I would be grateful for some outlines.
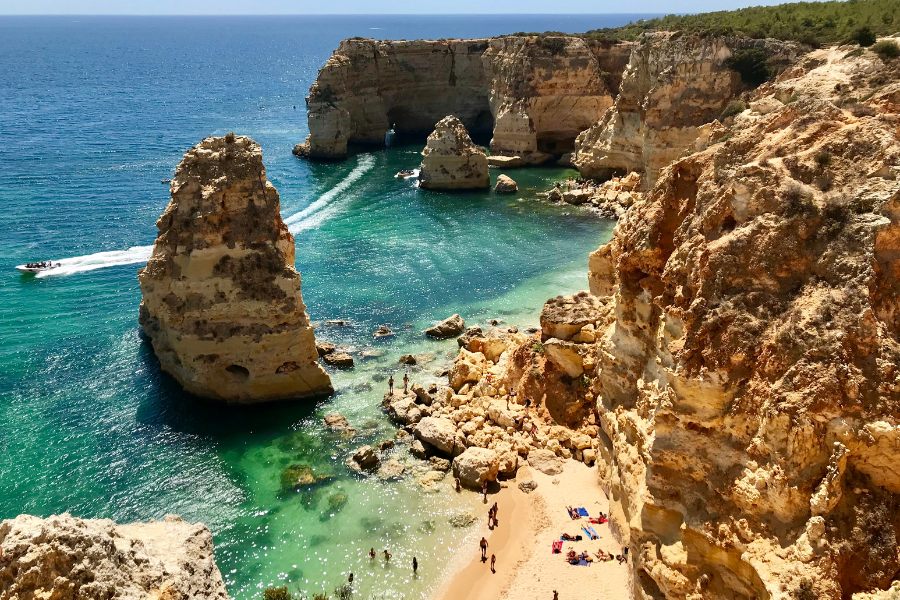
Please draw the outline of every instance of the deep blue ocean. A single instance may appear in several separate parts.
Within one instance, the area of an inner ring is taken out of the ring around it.
[[[469,532],[448,523],[455,513],[474,509],[477,497],[418,486],[414,462],[398,450],[413,474],[397,484],[352,476],[342,463],[355,447],[394,435],[378,405],[388,374],[398,371],[397,357],[412,351],[437,355],[430,368],[411,374],[414,381],[436,381],[433,371],[456,353],[456,343],[425,341],[420,329],[457,311],[472,323],[496,317],[523,327],[535,324],[542,304],[550,296],[586,288],[587,254],[609,238],[613,224],[584,209],[550,205],[535,194],[572,172],[557,167],[511,172],[521,188],[518,195],[427,193],[394,176],[399,168],[416,168],[424,140],[381,151],[358,151],[341,163],[309,163],[293,157],[290,149],[307,135],[304,99],[315,76],[341,39],[357,36],[399,39],[476,37],[524,31],[579,31],[627,23],[638,15],[522,16],[190,17],[0,17],[0,520],[26,512],[43,516],[68,511],[77,516],[126,522],[162,518],[167,512],[208,524],[215,536],[217,561],[233,598],[259,598],[264,587],[277,584],[304,591],[331,590],[353,570],[361,597],[379,591],[386,598],[429,598]],[[156,235],[155,222],[169,201],[167,180],[184,153],[205,135],[247,134],[261,144],[268,177],[280,192],[283,214],[295,235],[304,297],[319,337],[359,350],[372,345],[371,331],[386,323],[401,335],[378,348],[382,356],[358,362],[355,370],[333,372],[336,395],[321,402],[236,409],[187,397],[160,369],[136,322],[140,295],[135,275]],[[327,484],[296,494],[280,490],[282,470],[301,463],[334,476]],[[345,414],[361,432],[353,441],[325,433],[320,417],[335,410]],[[48,277],[19,276],[13,266],[38,259],[64,260],[65,268]],[[369,562],[365,555],[371,545],[392,549],[394,566]],[[350,319],[352,327],[328,327],[325,319]],[[405,565],[415,554],[421,566],[415,578]]]

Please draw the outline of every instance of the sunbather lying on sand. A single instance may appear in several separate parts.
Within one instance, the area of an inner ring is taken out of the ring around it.
[[[573,520],[581,518],[577,511],[577,510],[570,506],[567,506],[566,508],[569,514],[569,515]]]
[[[565,533],[561,535],[561,540],[568,541],[581,541],[582,539],[582,535],[572,536],[569,534]]]

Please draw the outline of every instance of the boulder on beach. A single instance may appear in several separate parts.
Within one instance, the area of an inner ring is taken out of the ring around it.
[[[460,479],[462,484],[471,488],[480,488],[485,481],[495,481],[499,472],[499,458],[497,452],[490,449],[475,447],[471,447],[455,458],[452,465],[454,476]]]
[[[382,402],[388,416],[395,422],[407,425],[418,423],[422,417],[422,411],[416,401],[418,397],[412,392],[404,393],[400,392],[392,394],[386,394]]]
[[[514,193],[518,191],[516,182],[511,178],[506,175],[502,174],[497,178],[494,190],[498,193]]]
[[[487,157],[489,167],[490,166],[508,168],[514,168],[523,167],[525,163],[524,159],[520,156],[491,155]]]
[[[425,330],[425,334],[434,338],[443,339],[457,336],[464,331],[466,324],[459,314],[458,313]]]
[[[563,460],[550,451],[543,449],[536,449],[529,452],[528,457],[528,463],[534,468],[548,475],[557,475],[563,472]]]
[[[468,327],[462,335],[457,338],[458,345],[461,347],[466,347],[472,339],[483,336],[483,329],[479,326],[476,325]]]

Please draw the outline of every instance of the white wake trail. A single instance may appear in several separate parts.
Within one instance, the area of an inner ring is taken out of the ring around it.
[[[136,246],[123,251],[110,251],[52,261],[52,262],[61,266],[37,274],[36,277],[40,278],[49,276],[68,275],[114,266],[143,263],[148,260],[152,252],[153,246]]]
[[[338,207],[333,206],[333,200],[350,187],[375,165],[375,157],[367,154],[360,157],[357,166],[340,182],[317,199],[304,209],[284,219],[292,235],[317,226],[335,213]]]

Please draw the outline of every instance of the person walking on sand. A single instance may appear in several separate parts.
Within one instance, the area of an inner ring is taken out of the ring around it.
[[[492,553],[491,560],[491,565],[490,563],[491,572],[494,573],[496,572],[495,568],[496,556]]]
[[[414,573],[418,572],[417,571],[418,565],[417,558],[415,557],[413,557],[412,564]]]
[[[461,483],[459,477],[455,478],[455,488],[456,492],[461,492]]]
[[[496,527],[497,523],[498,505],[496,501],[492,506],[491,510],[493,514],[493,518],[494,524]]]
[[[482,485],[483,497],[483,503],[487,504],[487,500],[488,486],[487,480],[485,480]]]
[[[388,381],[389,385],[389,392],[392,396],[393,394],[394,379],[392,375],[391,375]]]
[[[488,547],[488,543],[486,539],[483,536],[480,542],[480,545],[482,556],[481,558],[483,563],[487,560],[486,554],[486,551]]]
[[[408,393],[408,386],[409,380],[407,372],[406,374],[405,372],[403,380],[404,384],[404,393]]]
[[[558,591],[554,590],[553,593],[553,600],[559,600],[558,595]]]

